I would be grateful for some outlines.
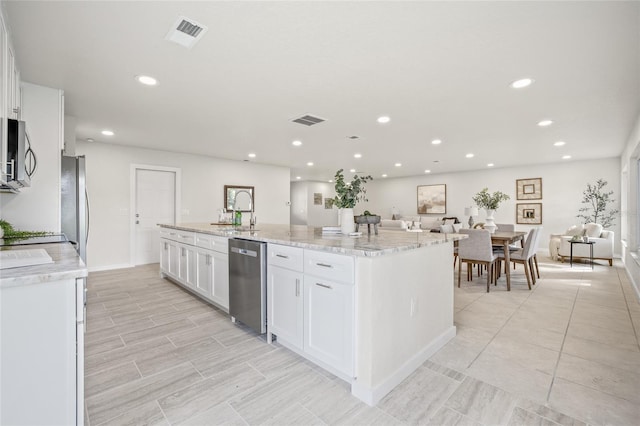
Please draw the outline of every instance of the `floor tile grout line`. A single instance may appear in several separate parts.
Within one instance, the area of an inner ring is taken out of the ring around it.
[[[223,402],[228,405],[230,408],[247,426],[249,425],[249,422],[234,408],[229,400]]]
[[[525,302],[530,298],[534,291],[531,291],[523,300],[517,307],[514,311],[505,321],[502,325],[495,333],[492,337],[482,348],[476,357],[469,363],[465,369],[469,369],[474,362],[480,357],[488,346],[493,342],[496,337],[504,328],[518,311]]]
[[[547,394],[546,399],[546,403],[550,403],[550,398],[554,384],[555,384],[556,375],[560,360],[562,356],[564,347],[571,322],[578,299],[581,288],[580,283],[576,292],[567,324],[556,362],[553,371],[551,382]],[[578,279],[579,283],[583,281],[584,272],[582,272]]]
[[[172,425],[172,423],[171,423],[159,402],[158,399],[154,400],[154,401],[156,405],[159,409],[167,423],[170,425]]]

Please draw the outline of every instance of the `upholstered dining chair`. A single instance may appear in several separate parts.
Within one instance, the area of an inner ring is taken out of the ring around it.
[[[519,263],[523,265],[529,290],[532,288],[532,280],[535,285],[535,276],[533,275],[532,260],[536,250],[537,236],[540,228],[532,228],[527,236],[524,247],[515,251],[510,251],[510,261],[515,264]],[[495,252],[498,258],[498,272],[501,268],[501,262],[505,260],[504,251],[500,250]]]
[[[495,278],[496,273],[495,268],[498,258],[493,252],[490,233],[486,230],[470,230],[460,230],[461,233],[466,233],[470,237],[458,241],[458,256],[459,260],[458,267],[458,287],[460,287],[462,268],[463,263],[467,263],[467,279],[469,280],[472,273],[473,264],[484,265],[487,267],[487,292],[490,292],[490,284]]]

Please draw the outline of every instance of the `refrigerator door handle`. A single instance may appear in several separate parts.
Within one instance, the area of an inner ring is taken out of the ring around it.
[[[85,221],[86,225],[85,246],[85,248],[88,241],[89,232],[90,226],[90,209],[88,193],[88,192],[85,186],[85,196],[86,216]]]

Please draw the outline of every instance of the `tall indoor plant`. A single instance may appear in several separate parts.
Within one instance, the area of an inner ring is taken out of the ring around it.
[[[587,183],[587,188],[583,193],[582,204],[585,204],[586,206],[579,208],[579,214],[575,216],[582,219],[587,223],[591,222],[601,224],[605,230],[613,225],[615,219],[620,210],[612,209],[607,212],[607,205],[615,201],[612,197],[613,191],[604,192],[603,188],[609,183],[601,178],[593,185]]]
[[[336,195],[334,198],[334,204],[340,209],[341,219],[341,233],[348,234],[355,230],[353,209],[358,201],[368,201],[366,198],[366,190],[364,184],[373,179],[371,175],[363,176],[354,175],[352,182],[345,182],[343,173],[343,169],[339,169],[335,175],[335,189]]]
[[[487,217],[484,228],[489,230],[489,232],[493,233],[497,227],[495,224],[493,214],[499,207],[500,203],[510,199],[508,195],[500,191],[496,191],[492,194],[488,192],[488,188],[484,188],[472,198],[475,203],[478,207],[486,210]]]

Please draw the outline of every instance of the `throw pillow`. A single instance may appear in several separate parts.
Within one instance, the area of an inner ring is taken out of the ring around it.
[[[585,225],[585,235],[589,237],[595,238],[599,238],[602,232],[603,228],[601,224],[591,223]]]
[[[443,224],[446,225],[454,225],[455,223],[455,219],[445,219]]]
[[[581,225],[575,225],[571,227],[566,231],[564,235],[569,236],[582,236],[584,232],[584,225],[580,224]]]
[[[454,231],[453,224],[449,225],[440,225],[440,233],[453,233]]]

